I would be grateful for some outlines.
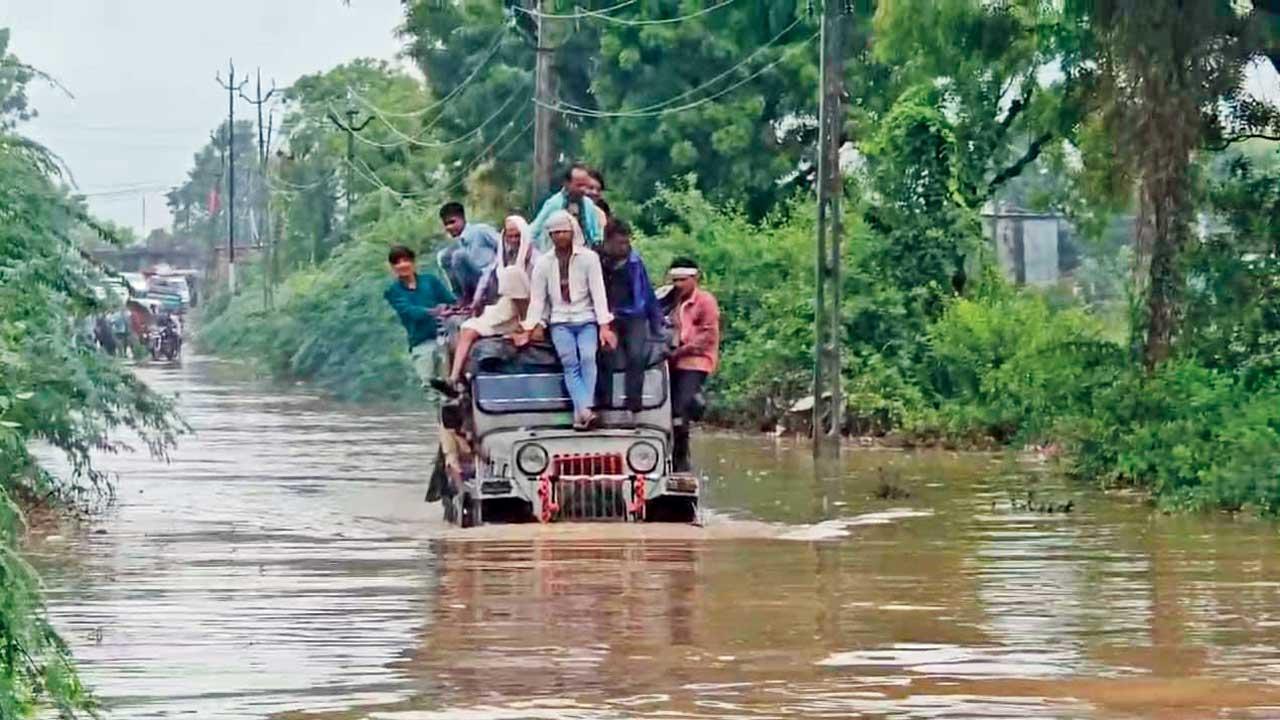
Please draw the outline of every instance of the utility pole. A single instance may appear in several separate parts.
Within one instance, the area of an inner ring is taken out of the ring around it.
[[[269,142],[269,131],[264,129],[263,114],[265,106],[277,91],[273,80],[271,89],[264,96],[262,90],[261,71],[258,67],[256,75],[256,98],[250,98],[241,91],[241,98],[257,107],[257,117],[259,174],[257,205],[264,226],[262,234],[263,258],[263,307],[270,308],[272,304],[273,258],[273,240],[270,231],[267,184],[267,157]]]
[[[535,212],[550,189],[556,154],[555,148],[554,127],[555,114],[551,108],[556,99],[555,77],[552,67],[554,50],[550,45],[549,31],[546,15],[551,12],[551,0],[527,0],[537,22],[537,39],[535,80],[536,92],[533,173],[533,200],[531,205]]]
[[[346,121],[341,120],[331,110],[327,116],[333,124],[347,134],[347,161],[345,186],[345,208],[346,220],[350,223],[353,189],[353,172],[355,155],[354,148],[354,140],[355,134],[364,130],[373,119],[373,115],[366,117],[363,122],[356,124],[355,120],[359,112],[348,97],[348,106],[345,112]]]
[[[843,0],[824,0],[821,30],[821,88],[817,187],[818,199],[816,254],[813,434],[815,459],[827,459],[839,457],[844,399],[841,386],[840,344],[843,336],[840,310],[841,292],[841,242],[843,233],[840,204],[843,188],[839,159],[843,127],[843,27],[845,10]],[[830,396],[830,404],[823,402],[826,396]]]
[[[229,59],[229,79],[224,83],[219,73],[216,77],[217,82],[228,91],[228,128],[227,143],[228,177],[228,283],[229,291],[234,295],[236,291],[235,252],[235,163],[234,144],[235,100],[236,96],[248,82],[248,77],[244,78],[237,86],[236,82],[234,62]]]

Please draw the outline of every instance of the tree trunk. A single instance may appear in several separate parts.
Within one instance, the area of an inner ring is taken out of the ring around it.
[[[1182,265],[1182,255],[1190,235],[1189,188],[1189,150],[1168,148],[1169,152],[1154,161],[1142,178],[1135,259],[1139,273],[1138,286],[1145,296],[1146,325],[1143,346],[1143,362],[1150,371],[1169,358],[1182,312],[1181,304],[1185,282]]]

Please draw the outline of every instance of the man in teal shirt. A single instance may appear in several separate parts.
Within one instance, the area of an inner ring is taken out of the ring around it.
[[[603,240],[603,230],[605,222],[603,215],[588,193],[594,180],[591,174],[592,170],[581,163],[574,163],[565,172],[561,190],[549,197],[544,203],[538,214],[530,224],[531,234],[536,247],[541,252],[547,252],[551,250],[552,243],[545,227],[546,222],[557,210],[567,210],[576,217],[581,227],[587,244],[593,247],[598,246]]]
[[[398,245],[390,249],[388,259],[394,278],[383,295],[395,311],[406,330],[414,369],[425,387],[433,380],[444,376],[443,356],[437,342],[438,317],[447,306],[457,303],[453,293],[434,275],[417,272],[415,253],[409,248]]]

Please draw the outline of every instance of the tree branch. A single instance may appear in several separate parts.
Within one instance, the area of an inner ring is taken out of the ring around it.
[[[1224,138],[1220,143],[1206,146],[1208,150],[1215,151],[1221,151],[1236,143],[1251,139],[1260,139],[1280,142],[1280,135],[1275,135],[1264,133],[1246,133]]]
[[[1005,116],[998,124],[1001,130],[1001,137],[1005,134],[1023,111],[1029,106],[1035,89],[1035,82],[1028,82],[1021,96],[1012,102]]]
[[[1030,144],[1025,153],[1012,164],[996,174],[987,187],[983,200],[989,199],[1003,184],[1019,175],[1029,165],[1037,160],[1045,148],[1054,138],[1055,134],[1051,132],[1044,132],[1035,138]]]

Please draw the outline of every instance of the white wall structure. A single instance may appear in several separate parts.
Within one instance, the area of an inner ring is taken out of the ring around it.
[[[1063,218],[1055,214],[1034,213],[1003,205],[998,209],[984,213],[984,224],[992,240],[999,266],[1007,279],[1018,284],[1047,285],[1056,283],[1060,278],[1060,244],[1062,240]]]

